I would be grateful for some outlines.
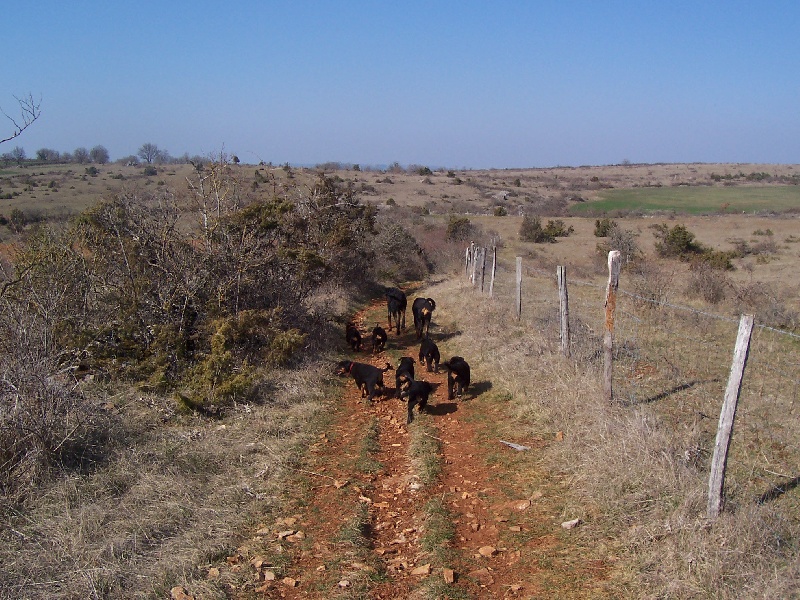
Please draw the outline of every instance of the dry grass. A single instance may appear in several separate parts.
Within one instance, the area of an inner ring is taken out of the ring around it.
[[[23,509],[7,514],[0,559],[5,574],[0,579],[0,598],[140,598],[167,597],[170,587],[198,578],[206,598],[226,598],[222,582],[203,581],[202,565],[233,553],[242,530],[280,509],[287,491],[283,480],[292,473],[302,447],[311,437],[325,391],[320,384],[328,378],[317,372],[275,374],[262,405],[240,407],[217,422],[173,414],[173,404],[165,399],[128,392],[110,398],[107,408],[119,419],[115,434],[120,442],[104,466],[92,474],[60,480],[36,497],[29,498]]]
[[[508,248],[503,249],[494,300],[478,294],[462,277],[433,286],[424,292],[437,300],[437,330],[450,338],[441,347],[444,355],[461,354],[473,365],[473,379],[490,382],[491,394],[508,398],[509,420],[517,440],[548,441],[542,464],[566,482],[563,516],[579,515],[589,524],[580,532],[587,547],[606,548],[604,559],[617,565],[614,580],[626,598],[759,598],[792,597],[800,581],[800,502],[795,489],[800,458],[795,420],[786,417],[797,413],[798,347],[796,338],[761,328],[754,337],[730,456],[726,490],[726,514],[714,524],[705,518],[708,471],[718,415],[736,335],[736,307],[730,303],[712,307],[694,302],[684,295],[685,283],[664,287],[662,280],[687,281],[687,267],[664,262],[638,277],[655,277],[656,294],[692,310],[672,310],[621,294],[615,334],[615,404],[602,401],[600,343],[602,334],[604,285],[599,275],[591,276],[591,238],[578,232],[572,240],[574,251],[564,262],[573,278],[576,271],[586,277],[583,284],[570,286],[572,360],[558,353],[557,296],[552,257],[540,255],[526,261],[523,319],[518,323],[511,309],[513,270]],[[796,263],[796,252],[782,252],[774,267],[784,271]],[[718,235],[715,230],[697,230],[701,241]],[[549,443],[559,431],[564,440]],[[628,281],[624,272],[622,290]]]

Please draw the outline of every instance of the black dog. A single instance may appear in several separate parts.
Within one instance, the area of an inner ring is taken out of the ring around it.
[[[420,412],[426,408],[429,396],[433,391],[433,386],[429,383],[423,380],[412,380],[407,388],[402,392],[401,397],[408,397],[408,406],[407,425],[413,422],[413,407],[418,404]]]
[[[362,343],[362,338],[360,333],[354,323],[348,323],[346,330],[346,338],[347,342],[351,347],[353,351],[360,351]]]
[[[454,356],[449,359],[451,360],[441,363],[448,370],[448,399],[454,399],[456,396],[461,397],[463,393],[467,391],[470,383],[470,368],[467,362],[461,356]]]
[[[387,298],[387,303],[389,330],[391,331],[393,327],[393,318],[395,323],[397,335],[400,335],[401,324],[404,331],[406,327],[405,318],[407,306],[407,298],[405,293],[401,290],[394,287],[386,288],[385,294]]]
[[[411,357],[402,357],[396,370],[396,397],[401,398],[401,391],[407,387],[409,382],[414,380],[414,359]]]
[[[381,327],[377,323],[372,332],[372,349],[373,353],[383,351],[388,338],[386,331]]]
[[[419,360],[420,364],[426,364],[428,373],[432,371],[438,374],[439,370],[440,354],[438,347],[430,338],[426,337],[421,342],[419,353]]]
[[[380,369],[372,365],[345,360],[338,363],[335,373],[340,376],[348,374],[352,376],[358,388],[362,393],[362,398],[367,396],[370,403],[376,395],[385,393],[385,388],[383,380],[383,373],[393,368],[388,362],[385,369]]]
[[[423,333],[427,337],[433,310],[437,307],[434,300],[430,298],[416,298],[412,305],[412,311],[417,339],[422,339]]]

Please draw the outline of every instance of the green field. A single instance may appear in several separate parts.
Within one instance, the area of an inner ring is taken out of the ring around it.
[[[782,212],[800,209],[800,186],[786,186],[752,187],[745,186],[727,187],[682,187],[674,187],[619,189],[607,190],[600,193],[600,199],[572,206],[571,211],[574,215],[606,213],[653,212],[674,212],[686,214],[745,213]]]

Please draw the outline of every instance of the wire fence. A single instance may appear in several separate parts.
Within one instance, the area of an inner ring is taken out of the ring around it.
[[[673,428],[685,460],[701,464],[709,463],[737,337],[739,315],[723,315],[689,306],[654,300],[628,288],[624,272],[619,282],[613,332],[613,402],[624,408],[645,410],[659,420],[659,426]],[[752,334],[728,460],[726,487],[735,496],[745,496],[764,501],[778,497],[800,484],[800,424],[797,417],[800,406],[800,334],[756,323]],[[497,264],[496,272],[492,270],[492,255],[487,256],[483,290],[470,264],[468,251],[467,274],[473,281],[474,289],[488,298],[491,285],[493,302],[513,304],[523,326],[538,329],[557,352],[561,341],[559,294],[556,273],[523,265],[520,289],[514,265]],[[570,358],[574,361],[598,368],[598,378],[603,361],[606,285],[572,278],[567,271]]]

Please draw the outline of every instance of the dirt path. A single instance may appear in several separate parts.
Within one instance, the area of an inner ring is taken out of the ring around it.
[[[446,373],[426,373],[424,366],[416,365],[416,377],[438,384],[427,411],[406,426],[406,403],[394,397],[394,370],[384,374],[388,394],[367,405],[349,379],[328,430],[308,450],[303,467],[298,472],[296,505],[282,518],[258,532],[273,539],[275,553],[268,559],[249,561],[258,581],[247,598],[532,598],[547,594],[561,598],[610,597],[602,588],[611,566],[587,558],[578,534],[561,526],[559,490],[562,483],[537,470],[536,451],[550,440],[526,440],[530,450],[519,452],[498,442],[497,425],[505,420],[501,404],[488,397],[489,382],[476,381],[465,400],[447,400]],[[391,333],[386,354],[350,353],[348,358],[381,366],[399,356],[417,356],[419,346],[411,326],[399,336]],[[420,440],[430,442],[440,469],[438,477],[426,484],[415,449]],[[378,302],[358,317],[362,334],[385,319],[385,308]],[[442,530],[440,538],[433,535],[436,528]]]

